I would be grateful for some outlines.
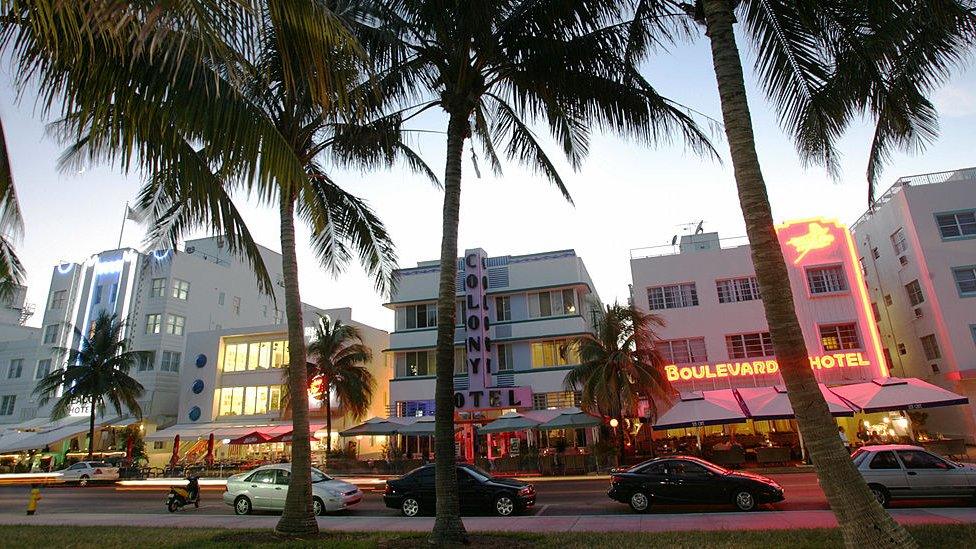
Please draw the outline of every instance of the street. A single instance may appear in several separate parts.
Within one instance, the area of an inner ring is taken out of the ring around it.
[[[164,503],[167,492],[166,488],[120,488],[112,485],[81,487],[73,486],[51,486],[43,488],[38,515],[89,513],[109,515],[124,514],[167,514]],[[588,480],[546,480],[535,483],[537,491],[537,505],[526,514],[536,516],[627,515],[632,513],[627,506],[610,500],[605,494],[609,483],[606,479]],[[794,473],[790,474],[770,475],[785,488],[786,496],[785,501],[765,507],[777,511],[829,510],[813,473]],[[396,517],[400,513],[383,505],[380,484],[377,491],[367,491],[363,502],[338,516],[377,517]],[[2,486],[0,490],[0,515],[23,515],[29,490],[28,486]],[[223,489],[203,489],[200,509],[186,508],[180,514],[232,515],[232,509],[222,503]],[[735,511],[732,506],[691,506],[661,505],[652,507],[651,514],[673,514],[709,512],[728,513]],[[966,506],[966,502],[951,500],[906,501],[893,503],[894,508],[917,507],[937,508]]]

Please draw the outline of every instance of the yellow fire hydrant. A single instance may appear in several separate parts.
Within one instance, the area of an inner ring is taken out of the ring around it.
[[[29,499],[28,501],[26,514],[29,516],[35,514],[37,507],[37,502],[41,499],[40,490],[40,484],[32,484]]]

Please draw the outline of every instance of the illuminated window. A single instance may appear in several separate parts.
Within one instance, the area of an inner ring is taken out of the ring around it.
[[[255,415],[255,410],[256,400],[257,390],[256,392],[257,387],[245,387],[244,400],[244,415]]]
[[[455,325],[460,327],[464,325],[467,314],[466,313],[466,303],[465,299],[456,299],[455,318]]]
[[[497,368],[498,371],[509,371],[514,370],[514,366],[513,349],[512,345],[506,344],[497,344],[495,345],[498,363]]]
[[[546,291],[527,294],[528,302],[528,312],[530,318],[542,318],[556,316],[561,316],[577,314],[576,300],[575,291],[571,289]]]
[[[256,396],[254,414],[265,414],[268,412],[269,398],[269,388],[262,386],[256,388]]]
[[[166,334],[182,336],[184,334],[185,320],[185,316],[169,314],[166,321]]]
[[[581,402],[581,393],[570,391],[563,391],[559,392],[537,393],[533,394],[533,408],[539,410],[565,408],[579,406]]]
[[[726,336],[727,351],[730,359],[758,358],[765,357],[774,356],[774,352],[770,334],[767,332],[753,333],[730,335]]]
[[[703,362],[708,362],[704,338],[690,338],[684,339],[664,340],[655,342],[654,346],[661,354],[663,359],[669,364],[689,364]]]
[[[822,346],[824,351],[834,351],[860,349],[861,345],[857,329],[856,324],[852,323],[846,324],[824,325],[819,326],[820,335]]]
[[[960,295],[965,296],[976,296],[976,266],[961,267],[953,268],[953,275]]]
[[[924,302],[925,300],[920,287],[918,280],[914,280],[904,286],[912,306],[916,306]]]
[[[154,370],[155,356],[155,352],[151,351],[145,351],[139,356],[138,363],[138,371],[150,371]]]
[[[61,309],[65,306],[66,300],[67,290],[58,290],[54,292],[52,294],[50,309]]]
[[[955,213],[937,214],[936,218],[940,233],[943,239],[949,239],[970,236],[976,236],[976,210],[970,210]]]
[[[409,377],[433,375],[435,372],[434,353],[425,351],[403,353],[403,364],[402,368],[398,368],[398,377]]]
[[[173,281],[171,296],[177,299],[184,300],[184,301],[188,299],[188,294],[190,286],[190,283],[186,281],[174,278]]]
[[[54,324],[55,325],[50,325],[45,328],[43,340],[43,344],[52,344],[57,341],[58,331],[58,325]]]
[[[243,413],[244,387],[235,387],[231,389],[232,396],[231,411],[231,415],[242,415]]]
[[[269,387],[269,401],[268,412],[281,410],[281,400],[282,386],[278,385],[274,385]]]
[[[811,294],[819,294],[841,292],[848,290],[846,280],[842,266],[838,265],[831,266],[806,268],[806,272],[809,290]]]
[[[941,353],[935,334],[930,334],[920,338],[924,353],[927,360],[935,360],[941,358]]]
[[[166,280],[165,278],[153,278],[151,284],[150,297],[163,297],[165,292]]]
[[[734,279],[720,280],[716,281],[717,292],[720,303],[727,303],[757,300],[761,299],[758,284],[756,277],[743,277]]]
[[[259,365],[260,343],[250,343],[249,346],[247,366],[247,370],[256,370]]]
[[[575,342],[569,339],[556,339],[558,340],[537,341],[531,343],[532,357],[532,368],[543,368],[579,364],[579,360]]]
[[[178,372],[180,367],[181,357],[181,353],[172,351],[163,351],[161,355],[161,371]]]
[[[467,356],[465,347],[461,346],[462,347],[455,347],[454,354],[454,374],[458,375],[467,374]],[[436,374],[436,357],[435,353],[431,353],[432,361],[430,365],[431,375]]]
[[[896,232],[890,235],[890,237],[895,255],[899,255],[905,253],[907,250],[907,244],[905,234],[903,228],[899,228]]]
[[[288,341],[275,341],[273,344],[272,367],[276,368],[287,367],[289,359],[288,348]]]
[[[650,310],[655,310],[690,307],[699,305],[696,287],[695,283],[687,283],[673,285],[650,287],[647,289]]]
[[[269,369],[272,365],[271,359],[272,353],[272,342],[268,341],[260,342],[259,359],[258,364],[260,368],[265,369]]]
[[[511,312],[511,300],[510,296],[501,296],[495,298],[495,309],[496,321],[500,322],[503,321],[509,321],[512,319]]]
[[[161,327],[161,314],[147,314],[146,317],[146,334],[159,334]]]

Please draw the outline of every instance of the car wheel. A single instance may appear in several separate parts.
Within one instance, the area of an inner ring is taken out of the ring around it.
[[[316,497],[313,500],[313,514],[316,516],[321,516],[325,515],[326,510],[323,502],[320,498]]]
[[[874,496],[878,502],[882,507],[888,507],[890,503],[890,495],[886,488],[880,485],[874,484],[870,484],[869,488]]]
[[[250,500],[244,496],[240,496],[235,500],[234,507],[235,514],[240,515],[246,515],[251,513],[252,507]]]
[[[632,494],[629,504],[633,511],[640,513],[646,513],[650,508],[650,498],[644,493],[639,491]]]
[[[753,511],[756,507],[756,500],[752,493],[746,490],[740,490],[735,493],[734,503],[739,510],[744,511]]]
[[[82,475],[79,479],[78,483],[80,487],[84,487],[88,485],[89,481],[89,477],[86,475]]]
[[[508,494],[502,494],[497,496],[494,503],[494,511],[498,516],[507,517],[512,515],[516,509],[516,505],[512,496]]]
[[[401,506],[401,511],[404,516],[409,517],[414,517],[418,515],[420,511],[420,505],[418,500],[412,497],[407,497],[402,501]]]

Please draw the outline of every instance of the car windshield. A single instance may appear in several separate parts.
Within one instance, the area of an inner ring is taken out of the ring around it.
[[[311,473],[311,482],[315,483],[332,480],[332,477],[330,477],[316,468],[312,468]]]
[[[491,474],[473,465],[464,465],[463,468],[472,474],[476,479],[480,481],[484,481],[489,479],[493,476]]]

